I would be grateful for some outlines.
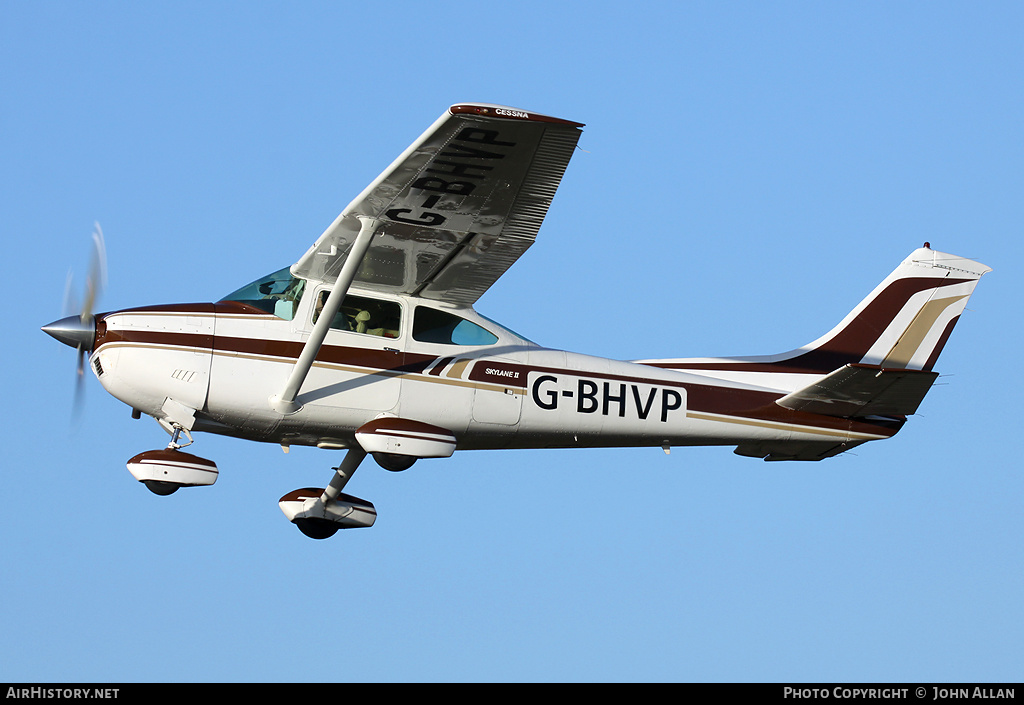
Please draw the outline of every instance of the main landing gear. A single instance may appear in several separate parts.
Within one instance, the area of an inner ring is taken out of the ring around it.
[[[324,539],[334,535],[339,529],[369,527],[374,524],[377,514],[372,503],[341,492],[368,454],[382,467],[393,472],[406,470],[420,458],[440,458],[452,456],[456,446],[456,436],[446,429],[415,421],[393,417],[380,417],[364,424],[356,430],[354,440],[326,488],[304,488],[293,491],[280,498],[279,505],[286,517],[305,535],[315,539]],[[182,452],[181,448],[191,445],[193,441],[188,429],[169,420],[163,424],[173,435],[165,449],[148,451],[135,456],[127,464],[130,472],[151,491],[159,495],[170,495],[181,487],[213,485],[219,473],[213,461]],[[186,443],[179,443],[182,433],[188,439]]]
[[[417,459],[450,457],[455,450],[457,438],[451,431],[421,422],[393,417],[379,417],[360,426],[355,433],[355,444],[350,446],[343,461],[335,470],[335,475],[326,489],[308,488],[293,491],[280,499],[279,504],[286,517],[306,535],[316,539],[329,538],[340,529],[372,526],[376,518],[376,510],[370,502],[341,493],[345,486],[364,459],[369,453],[380,466],[387,470],[396,472],[408,469]]]
[[[341,492],[367,454],[361,447],[356,446],[348,450],[341,464],[335,468],[335,474],[327,488],[304,488],[288,493],[279,500],[279,506],[290,521],[295,524],[304,535],[318,540],[332,537],[339,529],[367,527],[372,526],[376,518],[376,511],[372,503]]]

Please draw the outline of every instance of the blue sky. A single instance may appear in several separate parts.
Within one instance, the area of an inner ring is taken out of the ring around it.
[[[510,6],[411,3],[86,3],[9,1],[0,5],[0,198],[7,238],[3,515],[0,519],[0,681],[1021,681],[1024,659],[1024,493],[1018,426],[1024,136],[1024,10],[1019,3],[520,2]],[[157,498],[127,474],[125,460],[168,439],[151,419],[136,421],[90,377],[83,416],[73,422],[74,353],[37,330],[60,315],[67,271],[85,272],[93,220],[106,232],[110,275],[100,309],[216,299],[253,279],[295,261],[352,198],[452,102],[499,102],[588,124],[537,243],[479,303],[477,310],[546,345],[617,358],[765,354],[792,349],[827,331],[921,242],[991,265],[936,368],[945,376],[898,437],[819,464],[767,464],[720,449],[467,452],[393,475],[366,464],[348,487],[379,509],[377,525],[316,543],[286,524],[276,499],[293,488],[325,483],[340,454],[203,436],[194,448],[222,469],[216,486]],[[644,335],[610,334],[625,319]]]

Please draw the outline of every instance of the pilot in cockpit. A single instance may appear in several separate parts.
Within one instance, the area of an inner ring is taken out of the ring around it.
[[[335,315],[330,327],[333,329],[390,338],[397,338],[400,330],[400,307],[397,303],[354,296],[346,296],[340,309]],[[316,300],[313,322],[317,321],[330,292],[322,291]]]

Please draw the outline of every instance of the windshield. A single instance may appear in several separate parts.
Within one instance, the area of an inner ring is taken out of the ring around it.
[[[286,320],[293,320],[306,281],[295,277],[290,273],[290,268],[287,267],[261,278],[225,296],[221,301],[235,301],[255,307]]]

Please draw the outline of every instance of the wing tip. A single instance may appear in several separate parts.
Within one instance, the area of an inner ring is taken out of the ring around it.
[[[581,128],[586,124],[502,105],[481,103],[459,103],[451,106],[448,111],[453,115],[478,115],[483,117],[543,122]]]

